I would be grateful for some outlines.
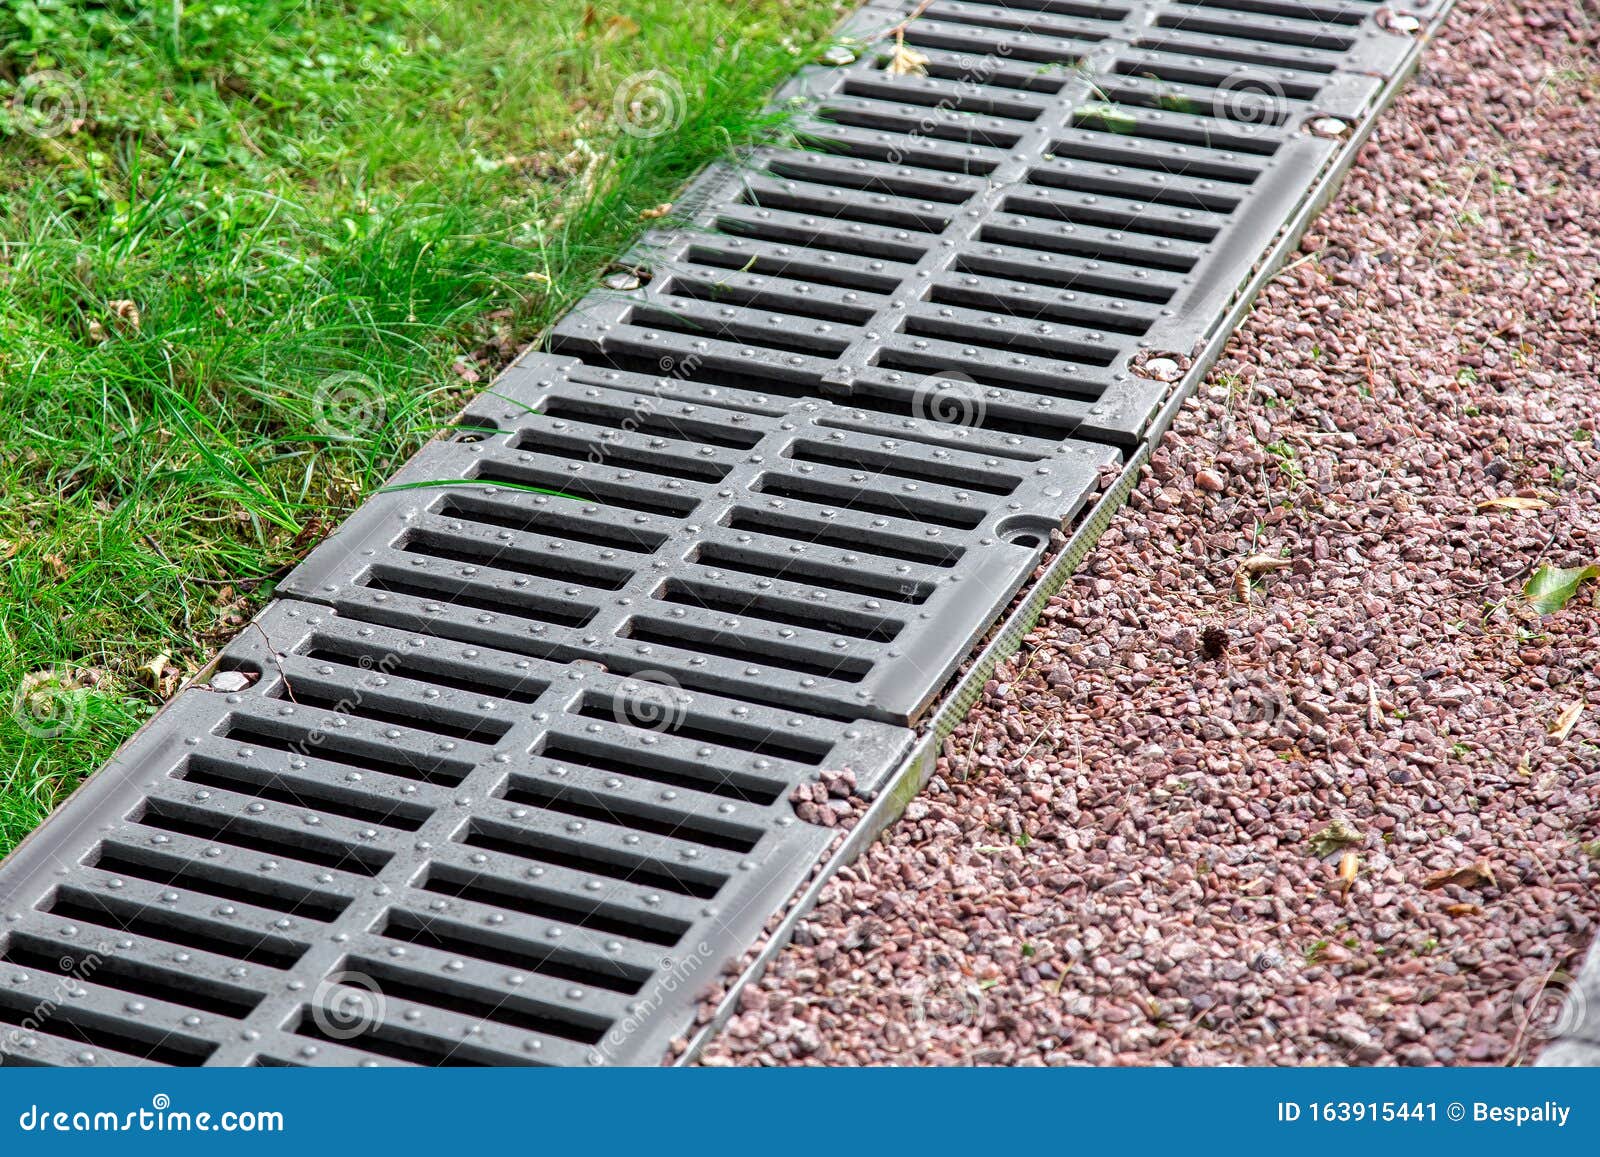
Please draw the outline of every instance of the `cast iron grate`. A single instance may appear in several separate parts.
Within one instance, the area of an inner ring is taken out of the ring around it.
[[[867,798],[890,782],[931,705],[974,644],[1202,367],[1193,366],[1277,239],[1417,50],[1412,18],[1365,0],[934,1],[927,5],[869,3],[848,26],[847,46],[779,92],[804,107],[791,142],[709,170],[680,199],[685,225],[651,235],[552,335],[550,352],[526,355],[281,585],[278,600],[222,656],[209,684],[185,691],[0,868],[0,1059],[9,1064],[653,1064],[690,1024],[696,998],[818,869],[838,833],[797,820],[790,793],[848,769]],[[901,76],[891,29],[919,7],[902,36],[918,67]]]

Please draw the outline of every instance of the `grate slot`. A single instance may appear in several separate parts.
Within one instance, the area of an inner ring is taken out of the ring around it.
[[[1125,303],[1089,296],[1080,302],[1079,295],[1069,293],[1050,298],[1035,294],[1031,286],[1001,280],[968,276],[955,281],[935,283],[928,291],[928,302],[993,312],[1027,321],[1045,320],[1096,326],[1102,330],[1136,337],[1148,331],[1155,319],[1148,314],[1134,315],[1124,308],[1128,316],[1119,316],[1112,308]]]
[[[118,1018],[90,1010],[58,1005],[52,1010],[48,1019],[48,1029],[51,1035],[80,1042],[93,1048],[125,1054],[168,1066],[200,1066],[217,1049],[217,1044],[151,1026],[147,1029],[135,1021]],[[25,1031],[33,1029],[39,1003],[21,991],[0,988],[0,1023],[14,1025]]]
[[[235,721],[223,734],[237,743],[280,751],[302,758],[314,751],[316,758],[323,761],[423,782],[453,786],[460,783],[471,770],[471,764],[441,756],[427,756],[428,766],[419,766],[396,759],[389,754],[394,748],[384,748],[344,735],[293,730],[293,737],[262,730],[267,721],[256,721],[252,724]],[[314,734],[322,734],[315,742],[310,738]]]
[[[693,654],[712,655],[736,661],[761,663],[800,673],[847,682],[860,682],[872,665],[866,660],[837,657],[806,649],[777,644],[768,639],[763,645],[739,645],[731,640],[737,637],[727,630],[681,621],[636,615],[630,618],[618,632],[619,637],[647,644],[684,650]]]
[[[550,399],[543,412],[547,417],[573,420],[592,425],[604,425],[629,433],[633,432],[685,442],[698,446],[707,445],[739,450],[753,448],[761,439],[761,433],[685,416],[671,417],[646,399],[630,407],[586,398],[555,396]],[[671,293],[683,296],[693,296],[702,284],[691,277],[679,276],[670,281]]]
[[[292,1031],[298,1036],[327,1045],[349,1045],[358,1040],[361,1051],[413,1064],[421,1063],[436,1067],[485,1067],[490,1061],[476,1058],[475,1052],[456,1043],[449,1043],[423,1034],[398,1031],[385,1024],[366,1027],[354,1041],[342,1034],[331,1036],[320,1027],[311,1011],[307,1008],[297,1017]],[[336,1014],[329,1014],[330,1023],[337,1023]]]
[[[747,181],[742,203],[758,208],[822,214],[834,220],[848,220],[936,234],[947,228],[950,222],[949,216],[936,211],[932,203],[911,201],[886,194],[855,194],[831,185],[791,180],[783,182],[765,181]]]
[[[514,677],[490,671],[476,671],[471,678],[452,673],[443,662],[426,662],[418,659],[401,657],[389,652],[380,655],[383,670],[421,682],[525,704],[535,702],[548,686],[546,682],[524,675]],[[372,670],[374,653],[348,640],[328,638],[305,653],[304,658],[310,661],[337,664],[362,671]]]
[[[623,589],[632,572],[620,567],[611,567],[586,559],[570,557],[549,558],[527,548],[507,543],[491,544],[449,535],[436,530],[420,529],[405,533],[394,545],[397,550],[426,557],[492,568],[497,571],[515,573],[557,582],[571,582],[596,589],[612,591]]]
[[[1278,66],[1316,73],[1333,73],[1337,66],[1333,61],[1309,59],[1298,55],[1286,58],[1282,52],[1253,51],[1243,46],[1244,41],[1237,41],[1242,47],[1232,48],[1201,39],[1186,38],[1180,35],[1146,37],[1135,41],[1133,46],[1138,49],[1266,67]]]
[[[840,262],[838,253],[816,252],[804,247],[797,252],[784,244],[747,236],[716,241],[703,240],[690,244],[686,259],[697,265],[773,277],[791,277],[818,285],[883,294],[890,294],[900,287],[901,277],[884,271],[889,267],[886,262]],[[659,366],[640,372],[660,374]]]
[[[461,840],[470,846],[609,877],[627,882],[657,887],[680,894],[705,899],[714,897],[725,879],[709,873],[696,873],[644,855],[599,848],[587,843],[487,820],[473,820]]]
[[[789,455],[795,460],[868,471],[878,474],[956,486],[998,496],[1013,494],[1021,480],[1018,476],[940,461],[940,454],[948,456],[948,452],[934,451],[933,459],[913,458],[892,451],[871,449],[841,441],[802,441],[796,443]]]
[[[113,895],[91,892],[75,885],[63,885],[44,911],[64,918],[111,925],[125,932],[143,935],[279,970],[291,969],[306,951],[306,946],[287,939],[254,932],[249,928],[223,924],[151,902],[143,903]]]
[[[446,706],[436,705],[427,713],[403,710],[387,687],[381,690],[370,682],[352,692],[335,684],[323,683],[302,668],[291,683],[286,679],[282,697],[290,699],[298,707],[326,710],[340,716],[402,726],[409,729],[477,743],[493,743],[504,735],[511,725],[501,720],[486,719]],[[374,704],[374,699],[396,704],[393,709]]]
[[[433,603],[443,603],[522,618],[530,618],[561,626],[582,627],[594,617],[594,608],[570,609],[571,605],[536,596],[526,596],[515,599],[490,595],[487,589],[469,585],[461,580],[422,571],[411,572],[424,581],[418,582],[401,576],[397,569],[376,569],[363,585],[381,594],[401,595]],[[450,590],[439,589],[447,584],[455,588]]]
[[[122,846],[107,840],[93,865],[104,872],[140,878],[162,886],[173,886],[219,898],[293,914],[321,923],[330,923],[349,905],[349,898],[293,888],[278,881],[272,881],[273,886],[239,872],[221,869],[154,852],[149,849]]]
[[[1146,81],[1163,81],[1181,87],[1178,95],[1188,102],[1222,99],[1240,83],[1237,72],[1205,68],[1202,60],[1190,55],[1169,54],[1159,47],[1146,45],[1145,50],[1118,61],[1112,67],[1116,74]],[[1321,85],[1284,77],[1281,72],[1258,78],[1244,78],[1253,91],[1263,91],[1255,85],[1262,85],[1267,93],[1302,102],[1314,100],[1321,91]],[[1183,111],[1194,111],[1186,104]]]
[[[824,105],[816,115],[829,125],[843,125],[904,137],[913,141],[929,140],[981,146],[998,150],[1013,149],[1021,139],[1021,133],[1013,128],[1003,128],[955,118],[941,119],[927,114],[920,118],[902,105],[861,98],[852,104],[836,103]],[[944,226],[930,229],[925,225],[917,225],[922,231],[937,232]]]
[[[248,1015],[264,998],[262,994],[240,987],[225,985],[184,972],[165,973],[145,967],[131,967],[113,953],[98,959],[91,972],[94,983],[126,993],[235,1019]],[[49,975],[60,971],[61,964],[82,949],[70,941],[54,939],[23,931],[14,934],[8,947],[0,956],[1,961]],[[68,971],[79,972],[79,965],[75,962]]]
[[[903,623],[871,615],[856,615],[839,608],[800,603],[789,603],[765,595],[731,590],[708,583],[681,579],[665,581],[653,596],[665,602],[759,619],[880,642],[891,641],[903,627]]]
[[[666,947],[675,946],[692,926],[688,922],[631,910],[597,900],[585,908],[565,893],[520,881],[504,880],[446,865],[437,865],[429,870],[421,885],[427,891],[497,907],[507,907],[535,917],[553,919],[598,932],[620,936]]]
[[[1055,289],[1071,288],[1094,292],[1117,293],[1133,301],[1159,305],[1170,301],[1177,289],[1176,280],[1166,271],[1115,266],[1106,267],[1092,260],[1059,254],[1038,253],[1012,246],[991,244],[982,249],[960,255],[954,263],[955,272],[1000,278]],[[980,240],[991,241],[986,229],[980,233]]]
[[[775,509],[755,510],[739,507],[730,512],[725,524],[730,529],[817,545],[838,547],[850,551],[942,567],[954,567],[963,553],[959,547],[884,534],[866,537],[832,529],[826,522]],[[728,547],[713,548],[709,543],[697,556],[702,562],[715,557],[719,564],[733,567],[733,563],[715,555]],[[784,554],[784,564],[796,573],[802,573],[803,561]],[[924,590],[919,584],[911,583],[903,592],[908,601],[921,601],[912,597]],[[900,590],[902,585],[897,582],[888,590]],[[808,574],[808,581],[824,582]],[[869,593],[879,593],[869,586]],[[853,589],[839,585],[838,589]]]
[[[375,876],[389,860],[389,853],[378,848],[348,844],[313,833],[294,832],[292,839],[285,830],[265,823],[251,814],[231,815],[219,814],[199,805],[152,795],[138,816],[138,822],[149,827],[282,858],[366,876]],[[230,794],[224,800],[214,799],[209,802],[244,805],[246,800],[270,798],[266,791],[251,791],[248,785],[230,781],[226,775],[217,775],[213,786]],[[230,767],[226,762],[198,755],[191,758],[182,779],[187,782],[205,782],[191,773],[202,767]],[[416,830],[409,818],[384,824],[399,830]],[[362,822],[381,823],[377,808],[369,815],[350,817]],[[310,809],[306,801],[292,798],[282,801],[297,809]],[[319,799],[315,809],[321,813],[342,814]],[[426,809],[418,809],[426,819]]]
[[[785,734],[769,728],[757,729],[730,721],[685,711],[664,733],[651,726],[651,721],[634,722],[627,696],[589,692],[581,701],[576,713],[580,717],[598,720],[609,720],[622,726],[640,727],[655,734],[665,734],[673,738],[700,743],[709,743],[759,756],[766,756],[808,766],[821,765],[831,746],[826,743],[808,743],[805,736],[793,733]],[[752,795],[753,802],[772,802]]]
[[[861,300],[857,291],[848,291],[841,301],[837,296],[816,294],[815,287],[799,281],[784,282],[776,278],[766,278],[760,286],[679,274],[670,280],[664,292],[665,299],[680,298],[717,305],[772,310],[794,316],[849,325],[861,325],[873,319],[881,302],[872,305]]]
[[[636,553],[652,553],[668,539],[666,535],[642,528],[616,526],[597,519],[582,519],[545,508],[525,510],[510,504],[469,495],[452,495],[440,503],[437,512],[441,517],[453,517],[477,523]]]
[[[664,809],[645,810],[637,803],[593,792],[555,786],[526,776],[514,775],[499,795],[506,800],[580,818],[589,819],[635,830],[689,841],[736,852],[747,852],[754,848],[761,834],[734,825],[714,826],[705,820]]]
[[[854,510],[885,514],[895,518],[971,530],[984,520],[986,512],[979,510],[963,510],[944,504],[876,492],[849,483],[789,474],[768,472],[761,475],[752,487],[754,491],[785,499],[827,506],[839,504]]]
[[[1298,22],[1292,27],[1288,21],[1276,23],[1265,21],[1240,22],[1237,18],[1207,17],[1200,15],[1198,9],[1181,13],[1161,13],[1154,22],[1160,27],[1259,43],[1263,42],[1336,52],[1348,51],[1355,44],[1352,37],[1331,31],[1311,21]]]
[[[425,985],[417,978],[374,958],[353,956],[345,966],[363,974],[384,997],[460,1014],[482,1021],[487,1021],[585,1044],[599,1043],[612,1021],[596,1018],[583,1018],[580,1011],[527,1001],[515,996],[480,989],[455,982],[442,983],[432,976]]]
[[[538,943],[518,944],[488,932],[466,927],[446,919],[425,917],[405,910],[396,910],[390,914],[381,931],[385,938],[462,955],[627,995],[638,993],[649,975],[647,970],[605,961],[605,968],[597,968],[586,958]],[[488,903],[505,907],[505,899],[497,893]]]
[[[773,314],[766,321],[755,321],[733,310],[722,311],[732,315],[716,319],[691,315],[652,306],[638,305],[631,310],[628,321],[632,324],[696,338],[710,336],[729,341],[753,343],[771,349],[810,355],[837,356],[849,345],[848,338],[828,335],[816,330],[833,330],[830,326],[809,326],[802,324],[806,319]],[[705,478],[704,474],[679,473],[679,477]],[[648,343],[657,339],[653,332],[643,335]],[[726,470],[707,480],[717,481],[725,474]]]
[[[604,480],[540,469],[524,463],[483,462],[474,474],[475,479],[525,488],[546,487],[556,490],[557,496],[580,501],[586,500],[646,513],[678,517],[689,515],[699,503],[697,496],[659,491],[649,491]]]

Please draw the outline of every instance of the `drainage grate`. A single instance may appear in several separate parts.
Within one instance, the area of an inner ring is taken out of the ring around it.
[[[1178,394],[1193,385],[1264,261],[1417,52],[1417,20],[1364,0],[934,1],[926,6],[873,3],[856,16],[849,63],[809,69],[779,95],[806,102],[795,141],[710,170],[682,198],[687,225],[651,237],[553,332],[550,352],[526,355],[281,585],[280,598],[220,658],[208,689],[186,690],[0,869],[0,1061],[41,1064],[653,1063],[689,1024],[695,998],[815,874],[838,833],[797,820],[791,792],[847,769],[868,799],[897,777],[929,709],[964,658],[1119,467],[1125,474]],[[884,31],[919,8],[903,37],[925,75],[895,75]]]
[[[840,723],[607,674],[592,664],[561,664],[343,616],[325,607],[279,601],[223,656],[215,683],[256,677],[248,691],[188,690],[50,825],[58,839],[32,839],[7,863],[8,911],[0,971],[0,1055],[10,1061],[64,1063],[344,1064],[387,1059],[440,1064],[654,1062],[684,1025],[664,996],[701,989],[807,875],[835,833],[796,821],[788,793],[824,770],[849,768],[869,791],[891,770],[909,740],[904,730],[870,723]]]
[[[1071,442],[1042,454],[925,420],[904,419],[893,428],[829,403],[786,402],[681,381],[673,398],[656,395],[651,379],[537,355],[526,358],[474,406],[466,421],[502,431],[430,447],[299,568],[281,587],[285,594],[331,604],[343,614],[564,662],[593,661],[614,674],[650,676],[682,687],[835,718],[908,723],[930,702],[964,654],[1037,565],[1055,530],[1082,509],[1096,485],[1097,469],[1116,460],[1111,448]]]

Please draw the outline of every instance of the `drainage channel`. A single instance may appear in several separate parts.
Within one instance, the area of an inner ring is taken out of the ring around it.
[[[1153,443],[1331,188],[1446,10],[1447,0],[1385,8],[1368,0],[938,0],[860,9],[836,49],[777,94],[801,112],[794,141],[706,172],[680,202],[687,224],[649,237],[555,329],[548,352],[526,355],[281,584],[278,601],[0,867],[0,1062],[35,1064],[653,1064],[692,1029],[690,1060],[835,868],[893,819],[925,778],[930,753],[1111,519]],[[696,1026],[696,1003],[766,933],[712,1018]],[[798,818],[795,789],[826,782],[833,795]]]

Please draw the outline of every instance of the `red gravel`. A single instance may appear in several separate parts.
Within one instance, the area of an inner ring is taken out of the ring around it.
[[[1579,964],[1600,912],[1600,688],[1593,590],[1542,622],[1517,597],[1534,565],[1600,562],[1596,363],[1600,283],[1600,98],[1594,39],[1562,6],[1465,3],[1303,247],[1302,259],[1279,277],[1159,449],[1131,503],[945,748],[936,779],[884,840],[841,876],[708,1054],[707,1063],[1507,1063],[1537,1052],[1548,1007]],[[1260,574],[1248,609],[1232,596],[1238,564],[1257,553],[1290,558],[1291,568]],[[1548,499],[1548,510],[1479,510],[1484,498],[1514,494]],[[1565,707],[1592,700],[1565,740],[1546,733]],[[1349,846],[1314,844],[1336,819],[1354,829]],[[1429,876],[1461,867],[1459,881],[1428,888]]]

